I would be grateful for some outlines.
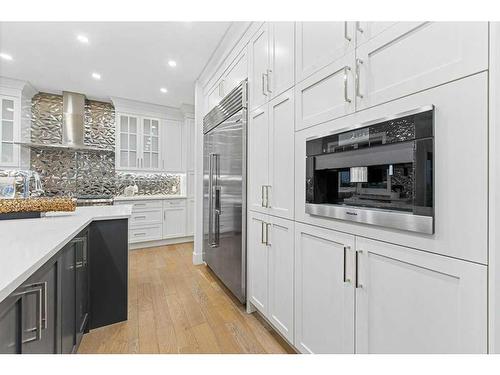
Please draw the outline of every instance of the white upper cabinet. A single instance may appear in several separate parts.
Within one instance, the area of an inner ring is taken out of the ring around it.
[[[294,22],[273,22],[269,24],[270,50],[270,65],[267,78],[268,80],[268,91],[272,99],[293,86],[295,81],[294,61],[295,41],[295,26]]]
[[[357,48],[357,62],[356,66],[357,78],[356,106],[358,110],[373,106],[487,69],[488,65],[488,22],[401,22],[388,28]]]
[[[487,267],[480,265],[385,243],[362,238],[356,238],[356,247],[358,254],[358,287],[356,291],[356,353],[487,353]]]
[[[294,91],[290,89],[267,104],[250,113],[248,133],[248,209],[287,218],[293,220],[294,200],[294,168],[290,163],[294,158]]]
[[[244,80],[248,77],[248,63],[246,49],[244,49],[236,58],[226,71],[224,75],[221,92],[224,98],[228,94],[235,88]]]
[[[354,353],[354,305],[355,301],[354,274],[354,236],[317,227],[296,223],[295,233],[295,346],[301,353]]]
[[[249,43],[250,68],[249,71],[249,92],[250,108],[254,109],[265,103],[268,99],[269,91],[269,83],[268,79],[269,67],[269,43],[269,24],[265,23]]]
[[[117,124],[116,131],[117,136],[116,139],[116,169],[136,169],[140,168],[140,150],[139,146],[140,136],[139,127],[140,119],[136,116],[121,114],[116,114],[116,120]]]
[[[290,219],[294,219],[294,169],[291,162],[294,158],[294,144],[295,140],[294,135],[294,110],[295,106],[294,93],[292,88],[274,99],[269,104],[269,126],[268,130],[269,134],[269,157],[268,161],[269,165],[269,172],[267,198],[270,214]]]
[[[21,112],[19,99],[14,97],[6,96],[0,96],[0,167],[13,167],[18,166],[19,160],[19,146],[13,142],[19,141],[20,125],[20,116]]]
[[[142,118],[142,127],[141,150],[142,152],[140,165],[142,169],[151,170],[157,170],[161,168],[160,163],[160,120],[152,118]]]
[[[206,113],[210,112],[220,101],[223,97],[222,91],[223,87],[223,82],[222,77],[212,88],[209,92],[207,96],[207,102]]]
[[[355,108],[355,90],[354,79],[355,53],[352,51],[326,67],[318,71],[302,81],[295,86],[297,103],[296,108],[296,130],[298,130],[337,118],[348,114],[354,112]]]
[[[247,197],[249,209],[262,212],[267,212],[265,197],[265,191],[268,184],[269,174],[269,143],[268,110],[268,106],[263,106],[249,114],[248,135],[248,190]]]
[[[355,22],[296,22],[296,48],[295,52],[296,58],[296,81],[299,82],[306,78],[318,70],[333,62],[355,48]]]
[[[185,170],[185,147],[183,126],[183,122],[179,120],[164,120],[164,141],[163,143],[164,147],[162,169],[169,172],[181,172]]]

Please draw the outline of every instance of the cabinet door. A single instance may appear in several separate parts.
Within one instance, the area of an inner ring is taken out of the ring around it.
[[[269,73],[269,36],[268,25],[266,22],[252,39],[249,44],[250,63],[249,78],[250,82],[249,86],[250,90],[250,108],[254,109],[265,103],[268,99],[268,78],[267,74]]]
[[[182,237],[186,235],[186,208],[184,205],[183,207],[173,208],[169,208],[164,210],[164,217],[163,238]]]
[[[218,105],[223,96],[222,95],[222,82],[220,79],[209,92],[208,94],[207,107],[206,113],[210,112],[214,107]]]
[[[24,341],[21,352],[33,354],[37,353],[44,354],[51,354],[57,352],[56,344],[57,318],[56,314],[57,298],[56,271],[56,264],[52,264],[40,273],[29,279],[25,286],[28,288],[35,284],[41,287],[41,292],[39,297],[35,293],[23,295],[23,312],[22,321]],[[37,328],[41,326],[41,337],[38,339],[34,339]],[[37,306],[39,302],[36,298],[42,298],[40,306],[42,313],[40,322],[40,317]]]
[[[286,218],[293,219],[294,215],[294,169],[291,163],[294,158],[294,114],[295,110],[294,103],[294,95],[293,88],[269,102],[269,186],[268,191],[269,209],[269,213],[275,215]]]
[[[17,98],[5,96],[1,96],[0,99],[0,166],[4,166],[8,167],[17,166],[19,161],[19,146],[14,144],[18,139],[20,124],[20,113],[19,102]]]
[[[273,22],[269,24],[270,32],[270,69],[268,78],[269,84],[270,96],[273,98],[279,95],[293,86],[295,81],[295,22]]]
[[[191,118],[187,118],[185,121],[185,127],[187,138],[187,153],[186,160],[187,158],[186,167],[188,171],[194,171],[195,163],[195,120]],[[189,190],[189,184],[188,187]]]
[[[156,170],[160,169],[160,124],[160,120],[151,118],[142,118],[141,147],[141,169],[148,170]]]
[[[61,269],[61,345],[63,354],[68,354],[73,352],[76,341],[76,307],[75,268],[75,248],[76,246],[74,242],[70,242],[64,249],[62,254],[60,263]]]
[[[246,49],[238,55],[235,60],[228,69],[222,81],[222,91],[223,97],[227,95],[235,88],[244,80],[248,77],[248,65]]]
[[[116,157],[117,169],[136,169],[140,166],[138,164],[139,158],[139,121],[138,117],[122,114],[118,114],[117,117]]]
[[[341,57],[350,51],[354,50],[355,41],[354,28],[354,22],[296,22],[296,79],[298,83],[310,75]]]
[[[184,168],[183,141],[183,135],[182,122],[174,120],[166,120],[164,128],[164,144],[165,150],[163,154],[164,156],[162,165],[164,170],[168,172],[182,172]]]
[[[248,300],[263,314],[267,317],[268,311],[268,248],[265,237],[267,220],[268,216],[257,213],[250,213],[248,218],[247,229],[248,236],[247,241],[248,265]]]
[[[296,223],[295,248],[295,347],[303,353],[354,353],[354,301],[355,291],[353,283],[354,277],[353,262],[354,236],[307,225]]]
[[[294,279],[294,222],[290,220],[281,219],[269,216],[270,226],[268,230],[268,251],[269,273],[268,277],[269,283],[269,301],[268,318],[278,331],[291,343],[293,343],[294,319],[294,287],[293,283]]]
[[[324,68],[297,84],[295,88],[297,101],[296,112],[296,130],[298,130],[341,117],[353,112],[355,108],[355,95],[354,74],[355,58],[354,51],[339,59],[334,63]]]
[[[361,22],[356,22],[356,45],[358,46],[369,40],[388,29],[390,27],[396,24],[397,22],[393,22],[369,21],[363,22],[359,21]]]
[[[362,109],[395,99],[487,69],[488,65],[488,22],[402,22],[391,27],[366,43],[362,44],[357,50],[359,78],[359,87],[356,101],[357,109]]]
[[[356,353],[487,353],[487,267],[482,265],[380,242],[357,237],[356,244],[358,255],[358,279],[359,286],[356,290]]]
[[[269,149],[268,114],[268,107],[265,105],[251,113],[249,117],[248,134],[248,205],[249,209],[262,212],[266,212],[264,197],[264,190],[268,183]]]
[[[20,353],[21,345],[20,322],[21,302],[21,298],[17,296],[9,296],[0,303],[0,354],[16,354]]]

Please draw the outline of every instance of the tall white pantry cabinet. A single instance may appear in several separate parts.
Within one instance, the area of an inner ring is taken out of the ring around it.
[[[488,242],[488,110],[488,74],[493,64],[489,57],[491,23],[483,22],[254,22],[233,49],[248,57],[249,107],[248,134],[248,231],[247,235],[248,311],[257,310],[295,349],[302,353],[488,353]],[[305,213],[305,143],[307,139],[329,134],[347,127],[424,106],[435,105],[435,235],[424,235],[313,216]]]

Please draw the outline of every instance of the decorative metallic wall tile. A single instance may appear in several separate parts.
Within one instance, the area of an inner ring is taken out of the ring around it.
[[[124,189],[128,186],[136,184],[139,188],[138,195],[153,195],[157,194],[174,195],[180,194],[181,175],[176,174],[154,173],[132,173],[120,172],[116,171],[116,191],[117,195],[121,195],[124,193]]]
[[[32,148],[31,157],[31,169],[39,173],[47,196],[56,196],[67,195],[79,197],[86,196],[120,195],[127,186],[137,184],[141,195],[165,194],[180,194],[180,175],[159,173],[131,173],[115,172],[115,157],[114,152],[107,151],[97,152],[89,152],[69,150],[57,150]],[[34,143],[60,144],[62,137],[62,96],[44,93],[39,93],[32,98],[32,120],[31,138]],[[85,144],[100,148],[114,150],[115,144],[115,112],[112,104],[98,101],[86,100],[84,120],[85,132]]]

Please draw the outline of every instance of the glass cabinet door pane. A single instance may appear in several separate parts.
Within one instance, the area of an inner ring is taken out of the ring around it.
[[[159,158],[159,157],[158,153],[153,153],[151,154],[152,160],[152,168],[158,168]]]
[[[129,149],[134,151],[137,150],[137,139],[136,135],[131,134],[129,138]]]
[[[153,137],[152,140],[152,151],[157,152],[158,150],[158,139],[157,137]]]
[[[128,165],[128,152],[126,151],[120,151],[120,165],[123,167],[127,167]]]
[[[120,149],[128,149],[128,136],[129,135],[121,133],[123,134],[120,134]]]
[[[5,119],[2,123],[1,141],[13,141],[13,121],[5,121]]]
[[[152,134],[156,136],[158,135],[159,128],[158,121],[156,120],[152,120]]]
[[[128,117],[126,116],[120,116],[120,131],[125,133],[128,132]]]
[[[129,132],[135,134],[137,133],[137,119],[134,117],[130,117],[130,128]]]
[[[144,142],[143,149],[145,152],[149,152],[151,149],[151,137],[149,136],[144,136]]]
[[[150,133],[150,120],[146,119],[144,121],[144,134],[149,135]]]
[[[131,152],[133,151],[129,152],[129,166],[132,167],[136,167],[137,165],[137,157],[136,152]]]
[[[13,144],[9,143],[2,143],[2,153],[1,158],[3,163],[4,162],[8,163],[13,161]]]
[[[149,154],[145,154],[144,157],[144,168],[151,168],[151,161],[150,163],[151,155]]]
[[[14,116],[14,104],[13,100],[3,99],[2,102],[2,119],[7,120],[13,120]]]

